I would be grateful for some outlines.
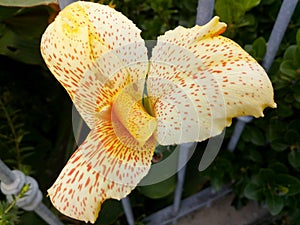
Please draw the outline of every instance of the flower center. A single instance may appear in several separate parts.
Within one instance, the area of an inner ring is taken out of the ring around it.
[[[156,118],[150,115],[145,109],[142,104],[142,100],[137,100],[136,98],[126,91],[121,91],[116,97],[113,103],[112,109],[113,113],[131,135],[137,140],[140,145],[144,145],[148,139],[152,136],[157,127],[157,122]],[[115,120],[111,122],[116,122]]]

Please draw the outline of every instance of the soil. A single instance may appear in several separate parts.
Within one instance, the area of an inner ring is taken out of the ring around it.
[[[234,195],[227,195],[222,198],[215,201],[208,207],[202,208],[184,217],[179,219],[175,225],[251,225],[263,218],[268,217],[268,213],[267,209],[260,206],[254,202],[250,202],[245,206],[239,210],[237,210],[231,205]]]

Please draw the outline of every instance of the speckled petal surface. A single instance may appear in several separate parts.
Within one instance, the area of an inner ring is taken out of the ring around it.
[[[230,125],[233,117],[251,115],[256,117],[263,116],[263,109],[267,107],[276,107],[273,98],[273,90],[270,80],[262,67],[247,53],[233,41],[219,35],[226,30],[226,24],[220,23],[218,17],[214,17],[209,23],[203,26],[198,26],[188,29],[180,27],[168,32],[158,38],[157,46],[153,49],[148,80],[148,92],[152,100],[152,104],[155,116],[158,121],[158,126],[156,136],[159,143],[163,145],[178,144],[188,142],[201,141],[218,134],[226,127]]]
[[[140,35],[140,30],[126,17],[112,8],[96,3],[79,1],[69,5],[59,13],[54,22],[50,24],[42,36],[41,45],[41,53],[49,69],[68,92],[74,102],[78,90],[85,75],[87,70],[91,70],[92,64],[96,63],[98,68],[102,71],[100,81],[104,83],[108,80],[117,78],[116,74],[122,70],[123,78],[134,81],[145,77],[148,69],[148,65],[147,50],[144,42]],[[80,111],[81,114],[85,120],[85,111]]]
[[[72,156],[53,185],[48,191],[48,193],[53,204],[59,211],[66,215],[76,219],[94,223],[101,208],[101,204],[108,198],[120,199],[128,195],[137,184],[147,173],[150,167],[152,157],[155,146],[155,142],[154,138],[150,138],[143,146],[139,146],[137,142],[120,123],[114,120],[114,126],[110,120],[99,119],[97,124],[83,143]],[[118,126],[119,137],[115,135],[115,126]]]

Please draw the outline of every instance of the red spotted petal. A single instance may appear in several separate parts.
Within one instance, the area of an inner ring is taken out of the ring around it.
[[[150,68],[148,76],[148,92],[152,100],[154,115],[158,119],[157,139],[161,145],[178,144],[188,142],[201,141],[221,133],[225,127],[230,125],[233,117],[251,115],[256,117],[263,116],[263,108],[268,107],[276,107],[273,98],[273,90],[270,80],[262,67],[247,53],[238,45],[229,39],[218,35],[225,31],[226,24],[219,22],[219,18],[215,17],[207,24],[203,26],[196,26],[190,29],[179,27],[158,38],[157,46],[153,49]]]
[[[142,146],[132,137],[119,121],[115,120],[113,125],[111,120],[99,119],[96,126],[90,133],[84,142],[71,157],[54,184],[48,191],[51,200],[54,205],[59,211],[68,216],[76,219],[94,223],[101,208],[101,204],[107,199],[112,198],[119,200],[129,194],[146,174],[150,168],[152,156],[155,146],[155,141],[153,137],[151,138]],[[118,137],[115,135],[117,131]]]
[[[76,95],[81,83],[84,83],[83,79],[88,70],[91,71],[96,66],[101,73],[99,73],[97,79],[101,81],[103,86],[109,80],[119,80],[113,84],[109,85],[115,85],[115,88],[122,88],[117,85],[124,82],[124,80],[133,81],[145,78],[148,70],[148,63],[147,50],[144,42],[140,35],[140,30],[126,17],[112,8],[108,6],[90,2],[78,1],[69,5],[59,13],[54,22],[49,25],[42,37],[41,44],[41,53],[49,69],[68,92],[72,100],[75,101]],[[83,118],[86,119],[87,113],[82,109],[80,112]],[[91,129],[93,124],[87,122]],[[100,99],[104,101],[107,102],[107,99]]]

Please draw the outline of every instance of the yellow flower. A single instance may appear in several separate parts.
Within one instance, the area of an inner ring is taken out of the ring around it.
[[[120,199],[129,194],[149,171],[153,154],[156,144],[167,145],[201,141],[219,134],[225,127],[230,125],[233,117],[248,115],[257,117],[262,116],[264,107],[276,107],[273,98],[273,89],[267,75],[261,66],[239,46],[228,38],[219,35],[226,30],[226,24],[219,22],[219,18],[215,17],[204,26],[195,26],[189,29],[180,26],[159,37],[150,59],[139,29],[126,17],[109,6],[79,1],[68,6],[60,12],[53,23],[49,25],[41,40],[41,53],[50,70],[67,91],[79,112],[91,130],[88,136],[71,157],[54,184],[48,191],[51,200],[55,207],[64,214],[80,220],[95,222],[102,203],[109,198]]]

